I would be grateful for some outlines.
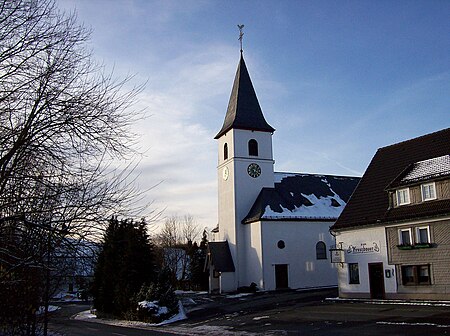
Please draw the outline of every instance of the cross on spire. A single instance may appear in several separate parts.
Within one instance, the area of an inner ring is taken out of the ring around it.
[[[239,36],[238,40],[240,41],[240,51],[242,55],[243,52],[243,48],[242,44],[243,38],[244,33],[243,32],[244,25],[243,24],[241,25],[237,25],[237,26],[239,29]]]

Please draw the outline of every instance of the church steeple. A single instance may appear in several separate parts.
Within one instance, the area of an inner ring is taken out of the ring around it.
[[[242,53],[237,70],[230,98],[227,111],[223,125],[221,129],[215,137],[216,140],[231,129],[238,129],[267,132],[273,132],[276,130],[268,124],[264,117],[249,75]]]

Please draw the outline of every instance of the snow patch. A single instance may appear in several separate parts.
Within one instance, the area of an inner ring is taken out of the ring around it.
[[[74,319],[77,320],[83,320],[96,319],[97,317],[96,315],[91,313],[91,310],[87,310],[82,312],[81,312],[74,316]]]
[[[246,296],[253,295],[253,293],[239,293],[241,294],[227,295],[226,298],[234,299],[232,298],[241,298]]]
[[[450,301],[413,301],[391,300],[373,300],[361,299],[341,298],[338,297],[334,298],[326,298],[325,301],[332,301],[363,302],[368,304],[383,305],[398,305],[419,306],[425,306],[446,307],[450,307]]]
[[[410,323],[412,322],[389,322],[379,321],[375,323],[377,324],[386,325],[393,325],[412,326],[429,326],[441,328],[450,328],[450,325],[443,325],[434,323],[424,322]]]
[[[53,312],[60,309],[62,308],[58,306],[49,305],[48,308],[48,312]],[[35,313],[38,315],[44,314],[45,312],[45,308],[44,306],[40,306],[37,312]]]
[[[178,301],[179,312],[178,313],[167,320],[155,325],[159,326],[168,324],[187,319],[187,316],[184,308],[181,302],[182,301]]]

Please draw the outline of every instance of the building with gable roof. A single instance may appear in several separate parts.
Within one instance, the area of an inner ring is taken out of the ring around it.
[[[210,274],[210,291],[215,292],[230,292],[255,283],[259,289],[272,290],[284,288],[311,288],[337,286],[337,276],[335,266],[329,261],[328,250],[336,242],[328,230],[342,211],[360,178],[339,176],[274,172],[274,162],[272,148],[272,137],[275,130],[266,120],[260,106],[241,51],[241,55],[223,125],[215,138],[218,142],[218,225],[209,244],[208,263]]]
[[[377,151],[349,202],[332,228],[336,236],[337,245],[342,249],[345,261],[338,270],[340,297],[415,299],[450,299],[450,127],[437,132],[382,148]]]

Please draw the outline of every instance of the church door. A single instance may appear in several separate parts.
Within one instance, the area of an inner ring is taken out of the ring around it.
[[[289,287],[288,284],[288,265],[286,264],[278,264],[276,265],[275,266],[275,275],[276,289],[285,289]]]

